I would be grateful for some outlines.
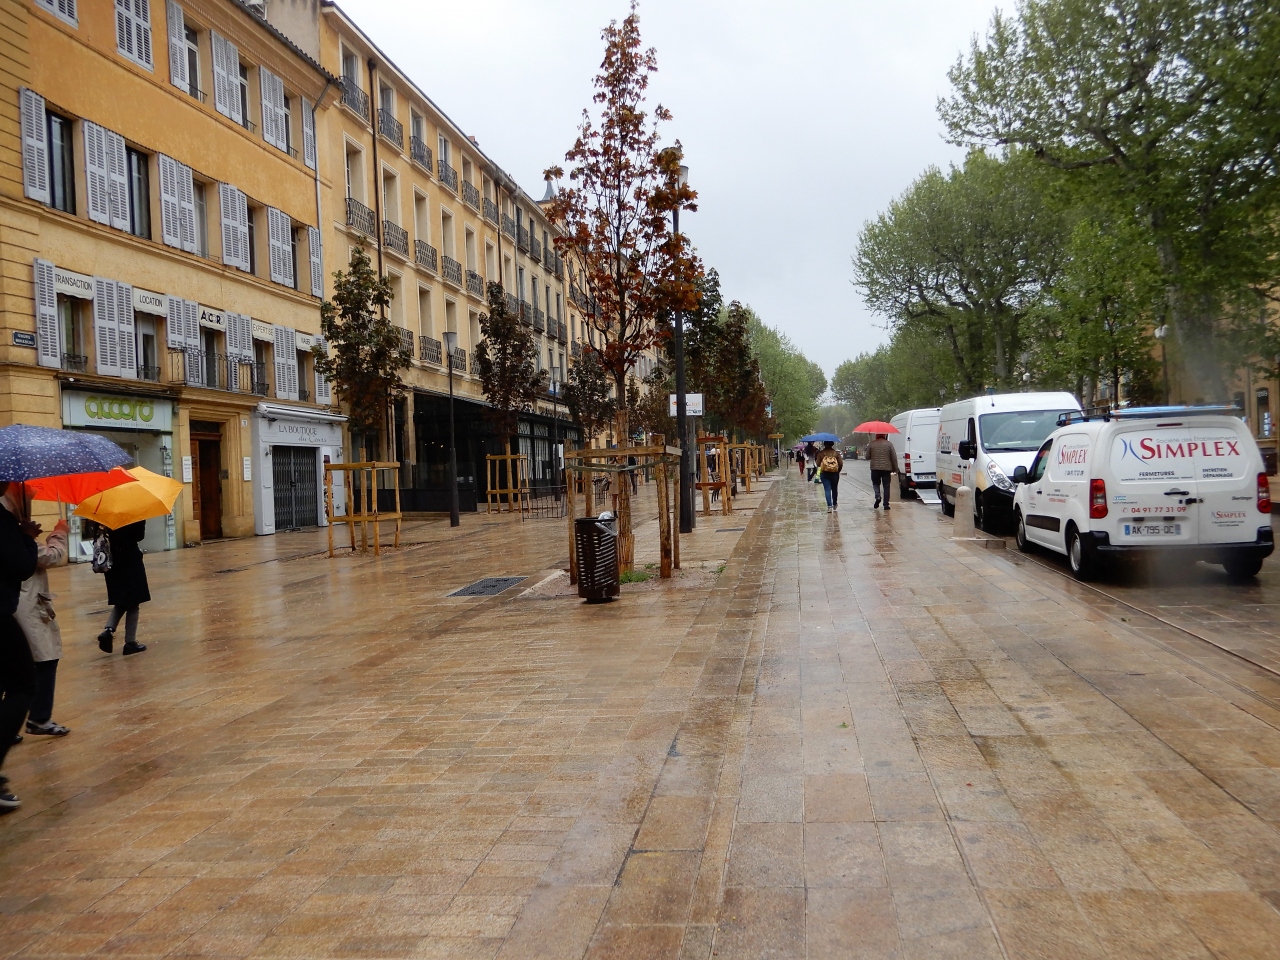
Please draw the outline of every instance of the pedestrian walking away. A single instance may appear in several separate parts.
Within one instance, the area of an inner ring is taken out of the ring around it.
[[[805,458],[807,463],[807,468],[806,481],[813,481],[817,469],[817,464],[816,460],[818,451],[813,442],[808,442],[804,449]]]
[[[40,526],[29,520],[21,520],[7,507],[0,510],[0,770],[32,703],[35,687],[35,668],[28,642],[14,615],[18,607],[22,584],[37,570],[37,547],[34,537],[40,534]],[[0,774],[0,812],[12,811],[20,805],[18,798],[9,791],[7,778]],[[8,492],[9,482],[0,482],[0,495]]]
[[[823,487],[829,513],[838,511],[838,487],[841,474],[844,464],[843,458],[832,441],[825,441],[823,448],[817,455],[818,475]]]
[[[890,485],[891,477],[899,472],[895,448],[885,434],[877,434],[874,440],[869,444],[867,454],[875,498],[873,509],[881,506],[882,497],[885,511],[890,510]]]
[[[802,479],[804,477],[806,468],[805,463],[805,456],[803,450],[795,451],[795,461]]]
[[[22,584],[15,617],[26,638],[34,663],[35,687],[26,725],[27,735],[64,736],[70,732],[68,728],[52,720],[57,670],[62,653],[60,629],[56,619],[47,570],[68,562],[68,523],[60,518],[43,545],[37,544],[37,571]],[[17,494],[19,488],[17,484],[11,486],[0,501],[13,515],[25,518],[30,516],[30,500],[19,501]]]
[[[98,645],[103,652],[112,653],[114,632],[123,617],[125,623],[125,643],[122,651],[125,656],[146,651],[146,645],[138,643],[136,638],[140,604],[151,600],[142,552],[138,546],[145,534],[145,521],[139,521],[108,532],[108,540],[110,547],[110,567],[105,571],[108,599],[111,609],[105,628],[98,636]]]

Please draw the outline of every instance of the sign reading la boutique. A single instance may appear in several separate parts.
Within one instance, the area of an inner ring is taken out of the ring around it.
[[[299,446],[328,446],[341,447],[342,439],[341,427],[339,423],[266,417],[262,417],[258,427],[257,435],[261,445],[268,446],[277,444]]]
[[[172,433],[173,405],[169,400],[109,393],[63,390],[62,395],[62,416],[64,426],[95,427],[106,430],[135,430],[165,433]]]

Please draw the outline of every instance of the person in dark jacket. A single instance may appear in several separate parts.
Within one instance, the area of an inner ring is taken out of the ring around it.
[[[40,535],[40,525],[28,520],[21,520],[7,509],[0,506],[0,698],[0,768],[18,735],[35,693],[35,667],[27,639],[14,616],[18,606],[22,583],[35,573],[37,565],[37,546],[34,537]],[[0,776],[0,812],[13,811],[21,802],[9,791],[7,778]],[[0,481],[0,496],[7,491],[9,483]]]
[[[883,492],[884,511],[890,510],[890,483],[892,475],[898,473],[898,464],[895,449],[886,434],[878,434],[868,448],[868,457],[875,500],[873,509],[880,507]]]
[[[136,642],[136,636],[140,604],[151,600],[143,558],[139,545],[145,535],[145,521],[139,521],[108,532],[112,555],[112,565],[105,575],[111,609],[105,628],[98,636],[98,645],[103,652],[112,653],[114,632],[123,616],[126,629],[123,655],[129,655],[145,651],[147,646]]]

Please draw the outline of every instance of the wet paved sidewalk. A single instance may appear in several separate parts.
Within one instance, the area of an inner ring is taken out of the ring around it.
[[[483,575],[543,575],[564,562],[561,523],[468,517],[461,533],[435,523],[411,529],[415,545],[379,560],[314,558],[315,534],[218,545],[148,559],[156,601],[143,609],[143,657],[101,657],[91,643],[102,606],[101,581],[79,567],[54,584],[68,645],[55,716],[75,729],[69,739],[15,747],[6,769],[25,806],[0,822],[0,956],[469,957],[1274,958],[1280,938],[1280,716],[1260,674],[1218,652],[1200,662],[1142,634],[1096,596],[1001,555],[948,542],[949,526],[918,505],[873,514],[849,481],[840,514],[827,515],[819,489],[787,473],[731,517],[704,520],[686,555],[725,571],[634,590],[611,606],[518,596],[463,601],[443,594]]]

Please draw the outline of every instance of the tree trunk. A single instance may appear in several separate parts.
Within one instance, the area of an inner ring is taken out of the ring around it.
[[[624,572],[631,571],[634,563],[634,536],[632,530],[630,477],[625,473],[619,473],[617,521],[619,534],[618,541],[619,571]],[[629,417],[624,403],[619,406],[615,420],[619,449],[626,449],[629,445]]]
[[[1219,367],[1214,332],[1216,310],[1208,294],[1195,295],[1186,288],[1179,258],[1171,238],[1162,231],[1166,222],[1161,209],[1151,213],[1151,223],[1157,235],[1156,252],[1162,268],[1168,279],[1165,289],[1171,323],[1179,347],[1184,375],[1184,392],[1189,385],[1192,398],[1211,402],[1225,400],[1226,386]]]

